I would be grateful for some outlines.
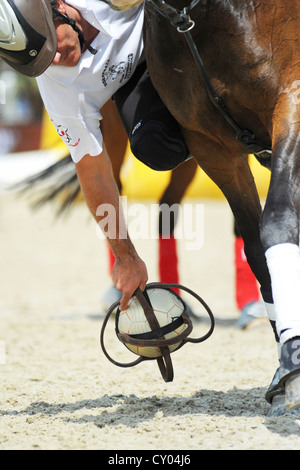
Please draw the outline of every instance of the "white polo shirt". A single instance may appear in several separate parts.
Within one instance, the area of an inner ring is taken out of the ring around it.
[[[58,133],[69,149],[73,160],[77,162],[86,154],[93,156],[100,154],[103,149],[103,142],[100,127],[100,109],[107,101],[132,75],[140,59],[143,49],[142,31],[143,25],[143,4],[132,9],[121,12],[114,11],[104,2],[97,0],[68,0],[67,3],[79,10],[84,18],[92,25],[100,31],[91,46],[99,51],[94,55],[87,50],[83,53],[79,62],[76,67],[51,66],[36,80],[46,109],[55,126]]]

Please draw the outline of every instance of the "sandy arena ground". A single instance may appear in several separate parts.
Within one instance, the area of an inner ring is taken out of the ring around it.
[[[275,345],[270,327],[260,325],[246,331],[237,331],[234,326],[237,315],[234,299],[233,242],[231,214],[225,202],[194,201],[204,207],[203,246],[198,251],[187,249],[186,240],[179,241],[181,282],[201,295],[215,313],[216,327],[212,337],[203,344],[187,345],[172,355],[175,374],[174,382],[165,384],[154,360],[129,369],[118,368],[105,359],[99,344],[99,334],[103,318],[99,300],[103,291],[110,286],[105,243],[97,236],[96,227],[84,206],[77,207],[68,219],[54,221],[54,206],[33,213],[26,202],[10,196],[0,195],[0,209],[1,268],[0,273],[0,375],[1,379],[0,412],[0,449],[45,450],[49,449],[120,450],[289,449],[300,449],[300,416],[267,417],[268,405],[263,397],[277,366]],[[136,247],[148,265],[150,281],[157,281],[157,244],[155,240],[135,240]],[[121,362],[135,359],[115,337],[111,321],[106,336],[110,354]],[[204,320],[194,326],[193,337],[199,336],[208,330],[208,322]],[[193,299],[184,296],[197,309]]]

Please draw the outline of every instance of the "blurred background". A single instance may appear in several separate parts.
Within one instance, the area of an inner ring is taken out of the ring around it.
[[[19,152],[39,149],[40,145],[42,116],[43,116],[43,106],[39,94],[35,80],[21,75],[11,69],[2,59],[0,62],[0,84],[1,93],[0,100],[0,155],[12,152]]]

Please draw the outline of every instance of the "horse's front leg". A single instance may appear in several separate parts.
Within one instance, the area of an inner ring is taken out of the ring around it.
[[[244,241],[247,260],[259,283],[260,283],[262,295],[270,322],[275,333],[275,337],[278,351],[280,351],[278,336],[276,332],[276,327],[270,275],[267,265],[263,247],[261,242],[259,224],[260,226],[261,207],[259,198],[253,177],[248,164],[248,158],[239,156],[235,157],[221,146],[198,134],[184,131],[185,137],[189,147],[201,167],[218,186],[225,196],[231,208],[241,235]],[[276,395],[276,406],[278,411],[277,401],[277,397],[282,398],[282,389],[278,384],[276,373],[266,396],[266,399],[270,402],[275,402],[274,398]]]
[[[277,332],[280,339],[281,351],[279,378],[281,386],[285,388],[285,401],[287,409],[295,408],[300,406],[300,264],[299,237],[300,191],[300,141],[299,132],[291,127],[288,137],[282,139],[282,133],[273,147],[273,157],[271,181],[267,199],[261,221],[261,236],[271,277],[274,300]]]
[[[231,208],[241,235],[244,241],[245,249],[247,260],[261,287],[262,297],[269,308],[273,302],[270,277],[260,238],[260,232],[259,228],[261,213],[261,205],[251,170],[250,170],[247,157],[233,156],[231,152],[220,145],[197,133],[184,131],[185,137],[189,148],[200,166],[217,185],[221,190],[225,196]],[[268,314],[272,309],[268,308]]]

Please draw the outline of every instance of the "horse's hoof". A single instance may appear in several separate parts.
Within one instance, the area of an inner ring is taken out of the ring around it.
[[[300,407],[292,409],[288,409],[286,405],[286,399],[285,394],[280,394],[275,396],[274,396],[272,400],[271,406],[267,414],[268,417],[272,417],[281,416],[286,415],[284,414],[300,415]]]
[[[299,372],[293,375],[286,380],[285,385],[285,405],[287,410],[292,410],[296,409],[300,407],[300,370]]]
[[[248,329],[265,324],[269,325],[269,322],[266,316],[265,306],[260,302],[253,301],[244,306],[240,313],[240,318],[236,321],[235,326],[236,328],[244,330],[244,329]]]
[[[283,395],[284,397],[284,387],[279,386],[279,368],[278,368],[275,373],[271,383],[266,393],[265,398],[268,403],[272,404],[273,400],[274,397],[278,395]]]
[[[280,405],[286,412],[291,412],[300,413],[300,361],[298,357],[299,356],[300,342],[300,337],[295,337],[282,344],[281,353],[280,365],[278,373],[278,387],[284,389],[284,400],[284,407]],[[276,405],[274,403],[274,409],[276,409]]]
[[[294,337],[283,343],[281,349],[281,354],[279,372],[279,386],[285,387],[287,381],[293,381],[292,379],[300,374],[300,361],[299,357],[300,351],[300,337]],[[292,391],[289,393],[293,393],[295,396],[296,380],[292,387]],[[300,396],[300,381],[297,381],[298,386],[299,390],[299,398]]]
[[[271,407],[267,415],[268,417],[277,416],[281,416],[287,413],[287,412],[285,404],[285,396],[284,394],[280,394],[274,396],[271,403]]]
[[[267,402],[271,404],[271,407],[267,415],[268,417],[277,416],[281,416],[287,413],[292,414],[300,414],[300,403],[297,405],[300,394],[295,392],[300,391],[300,373],[292,376],[287,380],[286,380],[284,385],[279,385],[280,372],[280,368],[278,368],[275,373],[271,383],[269,387],[265,396]],[[292,379],[297,377],[298,381],[293,383]]]

